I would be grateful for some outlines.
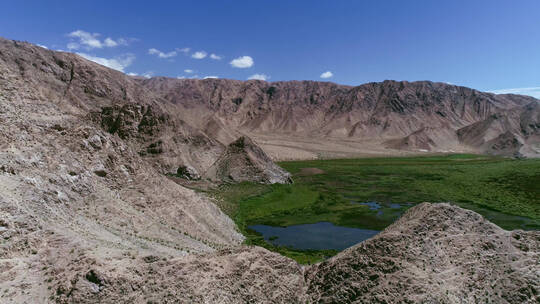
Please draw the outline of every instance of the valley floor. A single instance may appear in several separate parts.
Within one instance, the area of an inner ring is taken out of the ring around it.
[[[444,148],[440,148],[436,151],[431,151],[416,149],[406,150],[385,148],[384,139],[372,139],[366,140],[350,138],[323,136],[318,137],[281,134],[277,135],[271,134],[249,133],[248,135],[255,140],[272,159],[279,161],[328,159],[355,158],[380,157],[401,157],[414,156],[439,155],[447,153],[473,153],[477,152],[469,147],[458,145]]]
[[[303,263],[313,263],[337,252],[333,250],[299,250],[276,246],[264,240],[260,234],[247,227],[258,224],[284,227],[302,224],[329,222],[339,226],[382,230],[392,223],[408,208],[422,202],[449,202],[477,212],[501,227],[509,229],[540,230],[540,190],[537,186],[540,182],[540,159],[523,160],[466,154],[449,155],[418,157],[391,157],[298,161],[290,161],[278,163],[285,169],[293,174],[294,183],[290,185],[264,185],[249,183],[222,186],[212,194],[220,198],[222,208],[237,224],[247,238],[247,243],[259,245],[281,253]],[[371,208],[369,202],[378,204],[380,208]]]

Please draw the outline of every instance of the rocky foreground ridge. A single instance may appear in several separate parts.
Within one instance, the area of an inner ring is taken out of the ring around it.
[[[234,142],[238,131],[214,125],[205,129],[184,118],[178,105],[140,84],[143,80],[132,78],[68,53],[49,51],[27,43],[0,39],[0,303],[173,303],[180,302],[211,303],[380,302],[473,303],[489,301],[500,303],[537,303],[540,277],[539,256],[540,232],[504,231],[475,213],[445,204],[422,204],[411,209],[398,221],[375,237],[346,250],[318,265],[302,266],[292,260],[261,248],[241,245],[243,238],[231,220],[207,197],[181,186],[166,176],[189,166],[202,176],[204,172],[226,172],[221,177],[238,177],[234,171],[209,169],[220,164],[219,159],[230,158],[260,171],[261,164],[270,165],[255,143],[246,138]],[[213,83],[201,79],[200,84]],[[529,125],[529,132],[537,132]],[[229,133],[230,141],[223,140]]]

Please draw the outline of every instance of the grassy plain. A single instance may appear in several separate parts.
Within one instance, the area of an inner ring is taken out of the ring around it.
[[[288,248],[277,247],[265,242],[262,237],[247,227],[259,223],[278,227],[327,221],[342,226],[381,230],[393,222],[408,206],[390,207],[392,203],[449,202],[477,211],[505,229],[540,229],[540,159],[513,159],[485,156],[460,154],[422,157],[343,159],[281,162],[280,166],[293,174],[294,185],[263,185],[248,183],[222,186],[213,193],[221,199],[222,209],[232,217],[247,238],[247,243],[263,246],[291,257],[302,263],[316,262],[336,251],[299,251]],[[371,210],[368,206],[351,203],[374,201],[381,203],[381,210]],[[311,170],[306,168],[316,168],[320,170]]]

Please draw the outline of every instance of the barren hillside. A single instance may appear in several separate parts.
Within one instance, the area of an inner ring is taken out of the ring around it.
[[[0,303],[170,303],[183,302],[206,303],[266,303],[368,301],[388,302],[473,303],[489,299],[501,303],[534,303],[538,301],[540,236],[538,232],[505,231],[472,212],[445,204],[423,204],[409,210],[401,219],[374,238],[355,246],[320,264],[302,267],[292,260],[261,248],[242,245],[243,238],[232,221],[207,197],[175,183],[165,175],[190,166],[203,173],[222,156],[248,155],[259,173],[274,165],[254,143],[248,142],[250,148],[238,151],[224,145],[246,130],[296,132],[319,130],[324,134],[331,124],[321,110],[309,110],[309,100],[297,107],[287,106],[285,111],[268,112],[273,106],[261,101],[285,104],[296,94],[284,87],[311,86],[322,94],[367,94],[362,90],[377,91],[380,84],[371,84],[356,88],[306,82],[277,83],[274,90],[264,89],[262,99],[249,99],[268,83],[223,81],[232,88],[227,98],[241,94],[242,102],[222,98],[223,105],[211,105],[220,98],[206,99],[208,86],[221,83],[213,80],[179,82],[159,79],[145,81],[132,78],[69,53],[51,51],[26,43],[0,39]],[[450,115],[460,128],[489,118],[499,109],[512,109],[518,113],[522,134],[529,139],[537,134],[537,109],[529,98],[517,96],[497,96],[455,87],[479,98],[478,103],[462,102],[464,110]],[[353,100],[322,98],[312,101],[330,114],[336,112],[336,122],[345,121],[349,113],[362,113],[359,103]],[[420,106],[372,101],[372,109],[398,118],[412,110],[429,113]],[[162,85],[190,85],[194,99],[167,98],[167,94],[180,94],[178,90],[160,91],[151,81],[162,81]],[[381,133],[398,134],[401,127],[406,130],[401,136],[416,129],[417,120],[402,120]],[[196,111],[203,114],[212,109],[206,117],[216,118],[211,125],[190,119]],[[463,142],[478,137],[489,143],[491,137],[462,131]],[[494,121],[482,125],[482,130],[499,130]],[[268,119],[251,120],[246,117],[260,117],[259,105]],[[388,90],[399,90],[400,83],[390,82]],[[288,118],[279,119],[280,115],[299,118],[296,125]],[[235,106],[246,107],[240,116],[234,110]],[[448,97],[444,104],[449,110],[454,102]],[[355,134],[370,133],[359,125]],[[384,130],[384,121],[370,126]],[[320,117],[310,123],[302,117]],[[423,83],[427,87],[437,87],[441,84]],[[348,138],[351,128],[340,135]],[[345,107],[339,111],[333,101]],[[351,127],[359,122],[351,119]]]
[[[4,298],[19,303],[48,293],[46,281],[55,267],[71,259],[83,263],[115,263],[130,256],[135,259],[150,254],[168,256],[183,256],[191,252],[208,252],[240,244],[244,238],[236,230],[234,223],[208,199],[167,179],[161,170],[141,153],[141,141],[127,138],[157,135],[154,130],[156,113],[161,110],[152,96],[123,74],[93,63],[72,54],[49,51],[26,43],[0,40],[0,231],[2,238],[0,253],[2,260],[2,286],[5,291]],[[212,153],[212,149],[221,149],[220,144],[210,145],[210,149],[190,143],[197,134],[178,122],[168,125],[179,129],[171,135],[179,139],[175,148],[182,152],[173,155],[190,156],[189,151],[199,149],[196,154]],[[106,109],[123,100],[127,108],[117,133],[104,129],[94,119],[94,113],[108,113]],[[147,120],[144,128],[129,128],[126,122],[141,115]],[[211,139],[202,136],[202,143],[212,143]],[[74,261],[71,270],[78,266]]]
[[[278,159],[287,159],[287,155],[274,150],[289,149],[292,158],[308,158],[322,155],[335,156],[361,154],[395,154],[401,151],[432,151],[436,152],[463,151],[509,155],[538,156],[540,139],[538,100],[531,97],[516,95],[497,95],[448,84],[428,82],[386,81],[379,83],[370,83],[354,87],[324,82],[302,81],[274,82],[212,79],[198,80],[156,77],[139,81],[144,87],[181,108],[179,115],[192,125],[206,131],[208,135],[224,143],[230,142],[236,133],[245,133],[260,142],[265,150]],[[494,116],[502,118],[497,127],[481,127]],[[471,140],[464,134],[474,132],[483,141]],[[509,137],[516,142],[510,146],[506,145]]]

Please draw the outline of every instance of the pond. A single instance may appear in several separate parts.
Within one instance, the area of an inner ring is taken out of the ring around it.
[[[350,196],[344,196],[344,198],[348,200],[353,204],[367,206],[374,213],[369,213],[364,216],[369,217],[373,221],[379,219],[383,216],[387,217],[386,218],[385,226],[388,225],[394,221],[407,209],[411,207],[416,204],[410,202],[400,203],[389,202],[367,201],[361,201],[354,197]]]
[[[461,207],[472,210],[482,215],[483,217],[502,228],[508,230],[520,229],[525,230],[540,230],[540,220],[524,217],[522,216],[512,215],[485,208],[480,206],[465,202],[460,202],[455,204]]]
[[[306,250],[310,249],[319,250],[331,249],[338,250],[342,250],[374,236],[380,231],[375,230],[345,227],[337,226],[329,222],[320,222],[312,224],[295,225],[286,227],[276,227],[265,225],[254,225],[247,227],[261,234],[266,241],[278,246],[284,246],[297,249]]]
[[[368,206],[370,210],[378,210],[384,207],[392,209],[400,209],[403,207],[407,208],[412,206],[415,204],[411,202],[401,203],[387,203],[383,202],[371,201],[364,202],[358,201],[353,197],[347,196],[343,196],[347,199],[353,204],[356,204]]]
[[[353,204],[363,205],[369,212],[355,215],[356,220],[363,224],[356,228],[335,225],[329,222],[320,222],[312,224],[293,225],[286,227],[278,227],[266,225],[252,225],[247,227],[262,235],[266,241],[274,245],[300,250],[324,250],[331,249],[340,251],[372,237],[399,218],[407,209],[415,205],[415,203],[407,202],[402,203],[371,201],[362,201],[352,197],[345,197]],[[481,214],[489,220],[505,228],[509,225],[526,230],[533,230],[538,229],[538,221],[518,216],[505,214],[461,202],[457,205],[476,211]]]

